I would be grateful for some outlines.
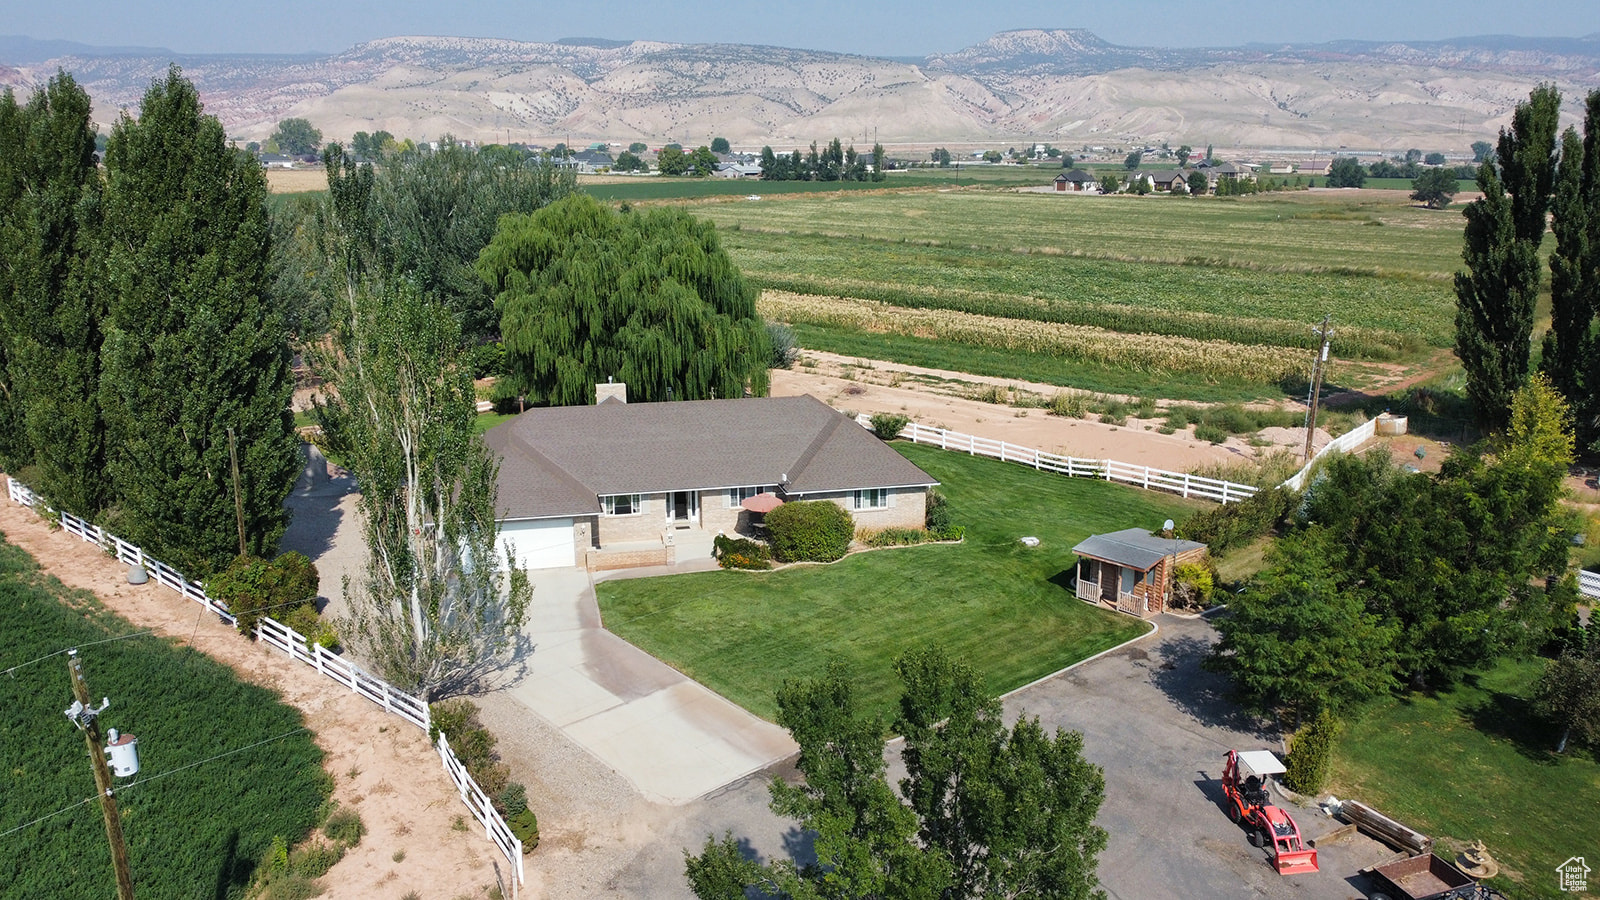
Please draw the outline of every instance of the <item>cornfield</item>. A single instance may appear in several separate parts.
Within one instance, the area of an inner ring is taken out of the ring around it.
[[[810,295],[765,290],[757,307],[767,319],[867,333],[904,335],[1004,351],[1044,355],[1159,376],[1187,375],[1213,381],[1273,382],[1306,375],[1306,355],[1291,349],[1166,335],[1122,333],[1089,326],[1000,317],[942,309],[905,308],[871,300]]]

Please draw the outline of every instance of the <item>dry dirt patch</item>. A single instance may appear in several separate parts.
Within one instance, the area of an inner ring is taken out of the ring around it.
[[[300,711],[326,756],[323,764],[335,781],[334,800],[359,812],[368,829],[367,837],[322,879],[328,898],[398,897],[413,889],[426,898],[484,897],[506,864],[467,813],[423,732],[289,658],[246,639],[195,604],[156,584],[128,585],[124,566],[91,544],[55,529],[31,510],[0,499],[0,534],[32,555],[42,568],[70,587],[90,590],[110,609],[134,624],[191,646],[230,666],[244,679],[272,689]],[[452,827],[463,816],[467,828]],[[403,849],[402,861],[393,859]]]
[[[312,169],[286,169],[278,168],[265,170],[269,193],[296,193],[327,190],[327,176],[325,170],[319,167]]]

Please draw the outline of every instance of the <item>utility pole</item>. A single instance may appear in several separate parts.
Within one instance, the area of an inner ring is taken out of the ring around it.
[[[240,473],[237,455],[236,440],[233,428],[231,426],[227,428],[229,443],[234,500],[235,504],[239,543],[239,553],[241,557],[248,556],[247,548],[242,500],[242,496],[240,492]]]
[[[112,787],[112,777],[109,769],[98,723],[98,714],[110,705],[106,699],[98,709],[93,708],[76,648],[68,652],[68,666],[75,702],[65,714],[83,731],[100,799],[116,880],[119,900],[133,900],[133,884],[117,806]]]
[[[1306,431],[1305,458],[1309,461],[1313,455],[1313,439],[1317,419],[1321,388],[1329,352],[1329,346],[1333,332],[1330,327],[1331,315],[1326,315],[1320,328],[1314,328],[1313,332],[1321,338],[1320,349],[1314,360],[1313,372],[1308,401],[1308,409]]]

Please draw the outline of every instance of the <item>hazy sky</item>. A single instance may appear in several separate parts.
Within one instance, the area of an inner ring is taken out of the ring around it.
[[[0,19],[0,31],[42,39],[67,39],[91,44],[165,47],[183,53],[338,51],[365,40],[396,35],[456,35],[544,41],[567,37],[749,43],[892,56],[917,56],[960,49],[1002,30],[1022,28],[1085,28],[1116,44],[1152,46],[1228,46],[1251,42],[1301,42],[1340,39],[1421,40],[1488,34],[1579,37],[1600,31],[1600,4],[1593,0],[1546,0],[1523,4],[1474,0],[1348,0],[1332,3],[1239,2],[1223,3],[1172,3],[1159,0],[1054,0],[811,0],[807,3],[747,0],[719,3],[680,3],[658,0],[603,0],[587,2],[544,0],[275,0],[235,3],[212,0],[5,0],[10,9]]]

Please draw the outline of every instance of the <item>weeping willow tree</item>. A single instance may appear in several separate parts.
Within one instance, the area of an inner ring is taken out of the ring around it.
[[[769,338],[755,307],[755,294],[722,248],[712,225],[673,208],[619,214],[584,195],[573,195],[531,214],[503,217],[493,240],[478,257],[478,271],[495,291],[511,387],[531,400],[566,406],[592,402],[594,384],[611,378],[628,384],[631,396],[643,401],[765,395],[768,389]]]

